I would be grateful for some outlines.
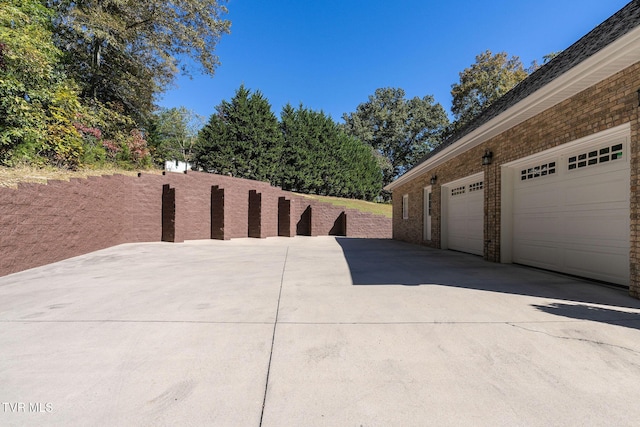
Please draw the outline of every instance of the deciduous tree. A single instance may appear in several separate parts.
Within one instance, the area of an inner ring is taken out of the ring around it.
[[[508,57],[507,53],[503,52],[493,54],[488,50],[476,56],[476,62],[466,69],[459,73],[460,81],[452,85],[451,93],[453,98],[451,109],[455,119],[455,128],[459,129],[479,115],[481,111],[490,105],[527,77],[528,73],[517,56]]]
[[[193,163],[193,150],[198,137],[198,133],[204,124],[204,118],[191,111],[184,107],[175,108],[162,109],[154,115],[153,122],[153,134],[152,143],[149,148],[153,148],[153,157],[157,164],[162,164],[167,160],[177,160],[189,163]]]
[[[67,54],[67,69],[80,84],[83,98],[91,98],[104,104],[113,103],[120,104],[126,114],[131,116],[141,125],[153,110],[154,96],[161,91],[172,81],[178,70],[179,60],[188,57],[195,59],[206,73],[213,74],[218,62],[217,56],[213,53],[216,45],[222,35],[229,32],[230,22],[222,18],[227,9],[218,0],[141,0],[137,1],[119,0],[52,0],[57,13],[56,28],[58,46]]]
[[[367,102],[358,105],[355,112],[343,115],[344,126],[348,134],[352,135],[374,148],[385,158],[389,166],[384,171],[383,185],[388,184],[394,178],[413,166],[427,153],[440,143],[444,131],[449,122],[448,118],[444,109],[441,105],[435,102],[433,96],[417,97],[406,100],[404,89],[396,88],[379,88],[370,96]]]
[[[0,6],[0,162],[7,164],[25,161],[35,163],[50,162],[56,165],[73,167],[78,164],[82,155],[82,140],[73,123],[80,107],[76,85],[63,74],[58,65],[60,52],[52,42],[51,12],[39,0],[2,0]]]

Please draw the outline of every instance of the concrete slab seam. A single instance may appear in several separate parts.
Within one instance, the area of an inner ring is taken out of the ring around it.
[[[260,421],[259,425],[262,426],[267,395],[269,382],[269,377],[272,359],[276,331],[278,320],[279,310],[285,271],[288,257],[289,247],[288,245],[287,247],[283,264],[279,293],[277,303],[276,311],[276,315],[274,321],[274,325],[271,345],[265,383],[265,391],[264,391],[262,407]]]

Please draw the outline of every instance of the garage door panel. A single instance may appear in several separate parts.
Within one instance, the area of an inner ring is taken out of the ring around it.
[[[628,181],[623,178],[617,179],[609,179],[603,182],[601,181],[594,182],[593,178],[582,181],[576,179],[571,181],[566,184],[564,193],[567,206],[585,206],[586,209],[590,209],[589,205],[605,207],[610,203],[626,203],[628,199]],[[624,171],[618,171],[616,175],[624,175]]]
[[[483,236],[482,219],[476,220],[462,217],[458,217],[457,220],[449,221],[448,232],[449,248],[452,249],[475,254],[482,255],[483,253]]]
[[[590,244],[602,246],[620,246],[629,247],[626,241],[628,238],[628,220],[626,211],[611,212],[605,211],[588,213],[578,212],[568,218],[564,223],[564,232],[567,241],[573,241],[583,244]]]
[[[473,217],[469,217],[467,221],[467,225],[468,229],[473,230],[483,230],[483,218],[481,217],[475,216]],[[483,236],[479,235],[476,237],[480,237],[481,240]]]
[[[519,241],[526,241],[533,240],[548,241],[559,233],[561,221],[560,216],[556,213],[547,213],[543,214],[527,213],[527,214],[518,216],[514,222],[514,234],[519,236]]]
[[[447,198],[447,220],[446,231],[448,248],[478,255],[484,255],[484,186],[482,176],[476,175],[465,180],[461,180],[453,184],[442,186]]]
[[[512,258],[514,262],[627,285],[629,276],[629,192],[629,164],[621,157],[602,163],[580,163],[580,153],[601,152],[595,144],[588,148],[577,149],[573,152],[560,148],[554,160],[545,160],[557,166],[553,177],[531,174],[535,164],[513,167],[512,244]],[[607,142],[602,146],[621,147],[617,143]],[[523,178],[522,172],[526,170],[528,175]]]
[[[533,211],[537,212],[546,211],[555,211],[558,205],[557,201],[559,196],[557,189],[549,189],[547,186],[522,187],[514,196],[514,212],[528,212]]]
[[[569,214],[575,214],[580,212],[589,211],[595,212],[600,211],[607,211],[614,212],[620,210],[628,211],[628,201],[621,201],[617,200],[615,201],[595,201],[579,203],[575,203],[571,205],[566,204],[563,210]]]
[[[457,235],[451,235],[449,238],[449,249],[457,250],[473,254],[479,255],[483,255],[483,250],[482,239],[467,236],[459,234]]]
[[[628,269],[627,254],[619,251],[613,251],[607,252],[602,250],[594,251],[590,251],[579,248],[573,248],[565,250],[565,264],[566,272],[572,274],[612,282],[624,282],[628,277],[626,272]]]
[[[514,247],[513,252],[514,259],[517,259],[519,263],[541,268],[552,270],[557,270],[559,266],[558,260],[562,255],[562,251],[557,247],[551,245],[547,242],[542,242],[538,243],[531,241]]]

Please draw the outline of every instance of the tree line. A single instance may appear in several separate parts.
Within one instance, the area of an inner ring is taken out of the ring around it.
[[[284,107],[278,120],[268,101],[260,91],[253,92],[242,85],[230,101],[223,101],[200,132],[193,149],[192,160],[197,168],[210,172],[244,178],[266,181],[290,191],[372,200],[381,192],[382,174],[372,147],[349,135],[328,116],[321,111],[314,111],[300,105],[297,109],[288,104]]]
[[[495,54],[486,51],[476,57],[476,62],[460,73],[460,82],[452,85],[452,111],[454,119],[451,123],[444,108],[430,96],[407,98],[402,88],[380,88],[354,111],[343,115],[343,124],[338,125],[321,112],[310,111],[301,105],[297,110],[290,105],[284,106],[279,124],[267,101],[260,92],[253,93],[241,86],[231,102],[223,101],[200,134],[194,150],[196,165],[212,172],[269,181],[288,190],[350,197],[371,198],[365,195],[378,195],[381,188],[418,163],[432,150],[457,131],[463,128],[489,106],[539,67],[536,62],[526,69],[519,59],[503,52]],[[546,63],[556,55],[552,54],[544,58]],[[362,150],[363,145],[369,150]]]
[[[470,123],[483,110],[538,68],[536,62],[526,69],[518,57],[487,51],[477,56],[474,64],[459,73],[459,82],[452,84],[452,122],[442,105],[429,96],[408,98],[401,88],[378,88],[367,100],[342,117],[344,123],[338,124],[325,114],[303,107],[285,106],[277,119],[263,94],[240,87],[232,100],[222,102],[207,122],[184,108],[157,109],[156,99],[180,71],[179,58],[191,57],[203,73],[213,75],[220,61],[214,53],[218,40],[230,30],[230,22],[224,18],[227,9],[215,0],[142,0],[134,3],[117,0],[0,0],[0,165],[9,166],[23,163],[71,168],[108,163],[129,167],[151,166],[170,159],[191,161],[206,171],[269,181],[287,190],[371,199],[380,193],[381,188],[412,167],[441,142]],[[544,57],[544,62],[554,59],[555,52]]]

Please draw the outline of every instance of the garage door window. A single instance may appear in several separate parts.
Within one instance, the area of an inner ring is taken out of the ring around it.
[[[483,189],[483,181],[481,181],[469,185],[469,190],[470,194],[472,192],[478,191]]]
[[[462,186],[454,188],[451,191],[451,196],[455,196],[465,194],[466,190],[466,186]]]
[[[556,170],[556,161],[547,163],[532,167],[521,170],[521,175],[520,177],[521,181],[524,181],[550,175],[555,174]]]
[[[595,165],[617,160],[623,158],[623,144],[615,144],[590,150],[590,151],[571,156],[568,159],[568,170],[573,170]]]

